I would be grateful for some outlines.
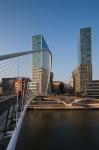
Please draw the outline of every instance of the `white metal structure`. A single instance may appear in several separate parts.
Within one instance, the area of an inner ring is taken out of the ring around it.
[[[17,110],[16,121],[17,121],[16,126],[14,132],[10,132],[12,133],[12,136],[7,148],[7,150],[15,150],[16,145],[19,134],[23,120],[24,116],[26,112],[26,110],[29,104],[33,98],[33,95],[32,98],[30,98],[26,96],[27,100],[26,98],[26,102],[25,105],[22,106],[22,111],[21,111],[19,119],[17,118],[18,114],[18,112]],[[30,54],[40,52],[42,52],[42,50],[34,51],[30,50],[32,51],[28,51],[16,53],[6,55],[0,56],[0,61],[8,59],[17,57]],[[44,53],[44,51],[49,53],[50,61],[49,67],[48,70],[47,86],[46,86],[48,89],[48,86],[50,74],[52,63],[52,55],[50,51],[51,50],[43,50]],[[18,95],[17,97],[17,106],[18,104]],[[47,92],[47,89],[46,90]]]

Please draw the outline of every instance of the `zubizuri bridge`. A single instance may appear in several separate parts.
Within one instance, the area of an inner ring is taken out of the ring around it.
[[[37,94],[33,94],[33,82],[34,84],[34,90],[36,86],[35,83],[35,79],[33,79],[33,73],[32,75],[33,67],[33,60],[35,64],[35,62],[33,58],[37,59],[36,62],[37,63],[43,59],[45,59],[45,63],[46,63],[48,62],[48,68],[46,68],[47,72],[46,81],[47,79],[46,86],[46,91],[45,95],[47,95],[47,91],[49,86],[50,74],[52,63],[52,55],[50,51],[51,50],[39,50],[35,51],[31,50],[27,51],[9,54],[3,55],[0,56],[0,150],[6,150],[4,149],[11,150],[15,150],[16,148],[16,144],[18,140],[19,134],[21,130],[24,117],[27,111],[26,111],[30,103],[35,96],[39,95],[43,95],[44,93],[43,94],[39,92],[39,86],[38,84],[37,91],[38,89]],[[44,56],[40,60],[38,59],[37,55],[42,56]],[[49,60],[46,62],[46,52],[48,57]],[[38,79],[40,77],[39,74],[35,76],[39,76]],[[32,85],[32,88],[29,86]],[[32,56],[35,55],[35,57]]]

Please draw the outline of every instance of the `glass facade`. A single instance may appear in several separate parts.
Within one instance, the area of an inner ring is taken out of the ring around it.
[[[45,41],[43,36],[41,35],[36,35],[32,36],[32,50],[36,51],[41,50],[43,51],[42,52],[38,52],[33,54],[33,68],[41,68],[48,69],[49,65],[49,59],[50,55],[49,52],[45,51],[42,50],[50,50],[49,49],[46,42]]]
[[[35,51],[40,50],[49,50],[49,49],[46,42],[45,41],[44,37],[41,35],[36,35],[32,36],[32,50],[37,50]]]
[[[91,66],[92,62],[92,60],[91,56],[92,58],[91,54],[92,56],[91,51],[91,28],[90,27],[88,28],[84,28],[80,30],[80,62],[78,63],[83,64],[90,64]]]
[[[35,35],[33,36],[32,37],[32,50],[41,50],[42,49],[41,40],[41,35]]]
[[[52,60],[51,56],[52,57],[49,49],[45,40],[44,41],[44,37],[41,35],[35,35],[33,36],[32,37],[32,50],[36,52],[34,53],[33,54],[33,58],[32,73],[32,77],[35,88],[33,91],[34,95],[47,95],[47,91],[50,78],[51,64],[51,58]],[[40,50],[42,51],[39,51]]]

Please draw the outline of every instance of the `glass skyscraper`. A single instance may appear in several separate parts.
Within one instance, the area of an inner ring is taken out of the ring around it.
[[[33,65],[32,70],[33,70],[32,75],[35,88],[34,88],[35,90],[34,91],[35,95],[46,95],[47,93],[47,89],[50,76],[51,62],[51,56],[49,52],[49,49],[45,40],[43,36],[41,35],[35,35],[33,36],[32,37],[32,49],[33,51],[37,51],[37,52],[33,53],[33,63],[32,67]],[[38,52],[40,50],[42,51]]]
[[[47,49],[48,51],[49,49],[46,42],[45,41],[44,37],[42,36],[44,35],[33,35],[32,38],[32,49],[35,50],[42,50],[40,49],[45,50]]]
[[[83,64],[90,64],[91,66],[92,62],[92,53],[91,49],[92,51],[91,37],[91,28],[89,27],[87,28],[80,29],[80,62],[78,63]]]
[[[49,60],[48,62],[49,57],[49,53],[46,51],[43,50],[49,50],[49,49],[46,42],[45,41],[43,36],[41,35],[35,35],[33,36],[32,37],[32,50],[36,51],[41,50],[43,51],[39,52],[38,52],[34,54],[33,55],[33,68],[43,68],[48,69],[49,65]]]
[[[79,62],[78,66],[76,70],[74,72],[75,76],[74,74],[75,80],[74,78],[75,82],[75,92],[77,93],[81,93],[79,94],[84,95],[87,84],[91,82],[92,80],[92,46],[91,27],[87,27],[89,28],[84,28],[80,29],[80,33],[79,46],[79,59],[78,57]]]

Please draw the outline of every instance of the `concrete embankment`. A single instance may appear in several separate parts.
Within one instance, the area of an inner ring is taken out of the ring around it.
[[[74,98],[71,100],[70,96],[69,99],[69,100],[64,97],[52,97],[54,98],[50,97],[41,99],[38,97],[32,101],[31,102],[28,108],[28,109],[39,110],[98,110],[99,108],[99,102],[95,100],[95,101],[90,100],[92,101],[88,100],[90,99],[85,99],[82,101],[78,99],[76,99],[76,102]]]
[[[90,106],[92,107],[88,106],[86,107],[78,106],[56,106],[52,105],[54,106],[45,105],[41,106],[43,105],[31,105],[27,108],[29,109],[38,110],[99,110],[99,107],[94,107]]]

